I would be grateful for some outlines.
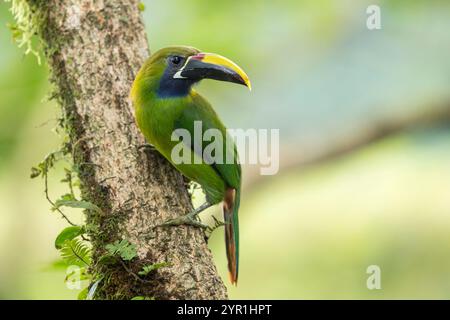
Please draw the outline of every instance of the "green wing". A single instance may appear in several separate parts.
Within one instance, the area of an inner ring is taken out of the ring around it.
[[[217,163],[208,158],[211,166],[224,181],[226,185],[235,189],[240,188],[241,174],[241,169],[239,163],[237,150],[233,140],[228,134],[225,127],[220,120],[216,113],[208,102],[201,95],[195,94],[192,97],[192,102],[188,104],[183,111],[175,121],[175,128],[182,128],[189,131],[191,138],[190,147],[198,154],[200,149],[203,152],[212,142],[195,139],[194,130],[194,125],[195,121],[201,121],[202,124],[201,129],[202,136],[209,129],[216,129],[220,131],[220,137],[214,137],[213,142],[217,138],[222,150],[223,163]],[[232,161],[225,161],[228,159]],[[201,145],[198,145],[200,141]]]

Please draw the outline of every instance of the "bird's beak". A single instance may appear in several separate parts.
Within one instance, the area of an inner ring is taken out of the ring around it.
[[[222,56],[211,53],[201,53],[189,57],[184,65],[174,76],[174,78],[183,79],[189,79],[197,81],[207,78],[222,81],[226,81],[241,84],[247,86],[251,91],[251,83],[246,73],[236,64],[230,60]]]

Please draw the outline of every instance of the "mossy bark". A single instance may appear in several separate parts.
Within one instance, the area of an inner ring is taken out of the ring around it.
[[[131,298],[135,296],[147,296],[159,299],[223,299],[227,297],[226,289],[218,275],[202,230],[185,226],[169,228],[153,227],[166,220],[187,213],[192,208],[184,179],[158,153],[139,147],[146,142],[136,127],[129,95],[130,86],[139,67],[149,55],[145,32],[136,0],[27,0],[34,14],[39,16],[39,32],[51,73],[51,81],[55,84],[58,98],[62,106],[73,150],[75,164],[78,168],[83,198],[99,206],[103,212],[103,216],[93,212],[87,213],[88,230],[93,246],[93,258],[92,273],[105,276],[95,296],[101,299]],[[98,258],[105,253],[105,245],[119,239],[126,239],[137,246],[138,258],[129,263],[108,265],[98,264]],[[157,262],[169,262],[169,266],[159,269],[145,282],[138,279],[129,271],[138,272],[142,265]]]

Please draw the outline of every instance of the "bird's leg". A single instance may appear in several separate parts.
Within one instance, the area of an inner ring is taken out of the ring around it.
[[[189,225],[205,229],[209,227],[197,220],[197,217],[199,213],[212,206],[213,205],[208,202],[206,202],[191,212],[187,214],[167,221],[161,224],[160,226],[172,226],[185,225]]]
[[[154,145],[146,143],[145,144],[139,145],[137,146],[138,150],[144,149],[148,149],[153,151],[154,150],[156,149]]]

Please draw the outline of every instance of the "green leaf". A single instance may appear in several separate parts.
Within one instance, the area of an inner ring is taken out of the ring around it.
[[[103,277],[101,277],[101,278],[94,282],[92,286],[90,288],[87,295],[86,300],[93,300],[94,296],[99,284],[103,279]]]
[[[55,245],[56,249],[61,249],[63,245],[66,240],[71,240],[75,238],[84,233],[84,229],[82,227],[78,226],[69,226],[62,230],[55,240]]]
[[[49,169],[53,167],[55,163],[55,162],[59,160],[61,153],[60,149],[47,155],[44,160],[39,163],[34,169],[32,169],[32,174],[34,170],[36,174],[38,170],[42,176],[46,176],[48,173]]]
[[[131,245],[120,252],[120,255],[122,259],[126,261],[130,261],[131,260],[137,256],[137,252],[135,246],[133,245]]]
[[[77,299],[80,300],[86,300],[88,294],[88,290],[89,288],[87,287],[83,289],[78,295]]]
[[[145,10],[145,4],[141,2],[138,4],[138,10],[142,12]]]
[[[68,265],[89,266],[91,261],[91,251],[89,247],[82,241],[78,239],[73,239],[71,240],[66,240],[63,244],[60,250],[61,257],[65,260]]]
[[[91,279],[91,275],[88,272],[86,267],[79,267],[81,268],[74,269],[71,273],[67,274],[65,278],[65,282],[72,282],[73,280],[78,281],[89,280]],[[75,278],[75,279],[72,278],[76,277]]]
[[[152,297],[138,296],[134,296],[136,297],[131,298],[131,300],[156,300]]]
[[[114,264],[118,262],[117,258],[113,255],[109,254],[104,254],[106,255],[101,256],[98,261],[99,264],[108,265]]]
[[[92,210],[100,214],[103,214],[103,212],[99,207],[92,203],[87,201],[79,200],[74,200],[60,199],[55,202],[55,208],[59,208],[63,206],[67,207],[76,208],[80,208],[85,209]]]
[[[163,267],[169,266],[169,263],[165,262],[160,262],[162,263],[157,263],[149,265],[144,266],[141,271],[138,272],[139,275],[144,276],[148,275],[151,272]]]
[[[11,31],[13,38],[14,41],[18,41],[22,36],[23,32],[20,30],[19,26],[15,23],[7,23],[6,25],[9,30]]]
[[[111,244],[106,245],[105,247],[111,255],[116,255],[120,256],[123,260],[127,261],[131,260],[137,256],[136,246],[123,239],[124,240],[118,241],[118,240]]]
[[[57,201],[58,203],[58,201],[62,202],[63,201],[67,202],[70,201],[77,201],[73,195],[69,193],[62,195]]]
[[[40,169],[36,167],[32,167],[31,170],[30,178],[33,179],[37,177],[42,173],[41,169]]]

